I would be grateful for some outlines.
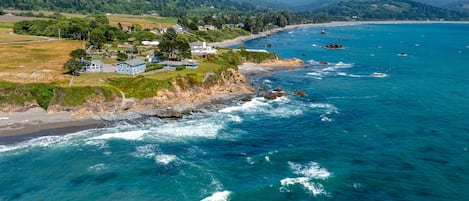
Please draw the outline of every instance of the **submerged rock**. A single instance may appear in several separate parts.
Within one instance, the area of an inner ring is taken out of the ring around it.
[[[301,90],[297,89],[294,91],[295,94],[301,97],[303,97],[307,96],[306,92],[305,92]]]

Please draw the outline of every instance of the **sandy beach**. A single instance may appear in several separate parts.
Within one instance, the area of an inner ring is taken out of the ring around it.
[[[63,128],[70,127],[95,127],[100,124],[100,121],[95,120],[91,119],[79,119],[72,116],[70,112],[62,112],[54,113],[50,114],[40,108],[33,108],[23,112],[14,112],[10,113],[0,112],[0,137],[15,136],[33,133],[46,130]]]

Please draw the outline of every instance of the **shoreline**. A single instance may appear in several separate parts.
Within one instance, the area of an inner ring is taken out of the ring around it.
[[[36,137],[51,135],[63,135],[86,129],[103,127],[105,121],[113,121],[102,118],[94,118],[90,116],[79,118],[74,116],[71,111],[63,111],[51,113],[39,108],[31,108],[25,111],[8,113],[0,111],[0,145],[6,143],[10,144],[30,139]],[[338,22],[311,24],[291,25],[283,28],[279,28],[258,34],[254,34],[224,41],[216,44],[223,46],[230,46],[242,43],[259,38],[268,36],[282,31],[300,28],[319,27],[347,26],[365,24],[414,24],[437,23],[456,23],[469,24],[469,21],[409,21],[361,21],[357,22]],[[285,69],[292,68],[292,66],[264,66],[260,64],[244,63],[239,68],[239,73],[247,77],[256,74],[267,73],[279,69]],[[224,102],[232,101],[246,95],[245,91],[241,91],[242,94],[235,95],[229,93],[211,94],[206,98],[202,98],[194,102],[185,104],[192,104],[186,109],[196,109],[209,105],[213,105],[213,102],[218,100],[217,96],[225,96]],[[132,119],[136,118],[131,114],[137,114],[149,116],[155,116],[150,114],[134,112],[130,111],[129,113],[120,113],[114,114],[122,118],[116,118],[115,120],[128,119]],[[166,97],[181,97],[181,94],[165,94]],[[171,111],[182,112],[171,109]],[[114,115],[110,110],[108,113]],[[208,92],[199,92],[203,94]]]
[[[62,135],[92,128],[101,128],[105,126],[106,122],[113,122],[123,120],[127,120],[150,117],[158,117],[164,119],[180,119],[187,113],[219,104],[228,103],[235,100],[240,100],[248,96],[255,94],[255,91],[243,75],[232,69],[228,69],[232,76],[223,78],[223,80],[208,88],[201,86],[196,86],[187,90],[182,89],[175,82],[172,90],[165,89],[160,91],[153,97],[140,100],[132,100],[124,102],[120,99],[117,99],[112,102],[88,102],[81,106],[75,107],[64,107],[56,105],[50,105],[48,112],[36,105],[18,109],[10,112],[0,110],[0,145],[6,143],[10,144],[30,139],[36,137],[51,135]]]
[[[58,129],[62,130],[69,127],[98,127],[102,125],[103,121],[97,120],[90,118],[85,118],[81,119],[72,116],[71,112],[66,112],[66,111],[49,114],[41,108],[32,108],[22,112],[12,112],[10,113],[0,112],[0,144],[2,144],[3,139],[10,138],[17,136],[26,136],[30,135],[39,136],[38,133],[49,130]],[[70,130],[76,130],[75,128]]]
[[[323,27],[346,26],[360,25],[369,24],[449,24],[453,23],[460,24],[469,24],[469,21],[418,21],[412,20],[414,21],[336,21],[325,23],[314,23],[308,24],[288,25],[281,28],[277,28],[270,30],[258,33],[259,34],[251,34],[247,36],[241,36],[234,39],[225,40],[221,42],[215,42],[207,44],[210,46],[219,47],[228,47],[241,44],[246,42],[252,40],[269,36],[277,33],[283,31],[291,30],[300,28]]]

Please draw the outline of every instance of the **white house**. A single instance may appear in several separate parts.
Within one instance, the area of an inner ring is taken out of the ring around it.
[[[177,24],[175,25],[172,26],[172,27],[176,32],[177,34],[181,34],[185,32],[186,30],[181,25]]]
[[[201,25],[203,26],[198,26],[198,30],[201,31],[216,30],[217,28],[213,25]]]
[[[141,43],[146,46],[158,46],[160,42],[158,41],[142,41]]]
[[[91,61],[87,60],[83,60],[80,62],[84,64],[82,71],[87,72],[103,72],[103,62],[100,60],[93,60]]]
[[[134,75],[136,74],[145,72],[146,66],[146,62],[139,59],[132,59],[132,60],[121,62],[116,65],[116,71],[117,73],[126,74],[130,74]]]
[[[183,66],[187,69],[196,69],[198,68],[198,64],[196,61],[192,60],[185,60],[181,61],[165,61],[158,63],[164,65],[164,69],[169,70],[177,70],[175,69],[179,66]]]
[[[210,46],[208,46],[206,42],[194,42],[189,44],[190,46],[191,52],[193,55],[208,54],[216,54],[217,52],[218,51]]]

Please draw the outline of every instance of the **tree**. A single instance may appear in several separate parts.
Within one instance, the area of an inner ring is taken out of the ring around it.
[[[128,55],[122,52],[118,52],[117,55],[117,60],[122,61],[127,60],[128,59]]]
[[[174,28],[168,28],[165,34],[163,34],[163,40],[175,41],[177,38],[177,33]]]
[[[187,41],[182,38],[178,37],[178,36],[174,29],[170,28],[169,28],[165,34],[163,34],[163,39],[161,43],[157,46],[163,55],[171,60],[179,60],[182,58],[190,58],[191,56],[190,47]]]
[[[63,66],[63,68],[69,70],[69,72],[73,75],[78,75],[78,70],[80,70],[83,66],[81,62],[76,59],[72,58],[71,57]]]
[[[0,8],[0,15],[4,15],[6,13],[3,11],[4,10]]]
[[[83,49],[79,49],[81,48],[77,49],[76,49],[71,52],[70,55],[73,59],[83,59],[81,58],[85,59],[87,56],[87,54],[85,50]]]
[[[194,30],[198,30],[198,27],[196,23],[192,22],[191,22],[188,27],[189,29]]]
[[[98,49],[101,49],[103,45],[106,40],[106,38],[103,32],[99,29],[93,29],[90,34],[89,39],[90,37],[90,44],[94,46]]]

